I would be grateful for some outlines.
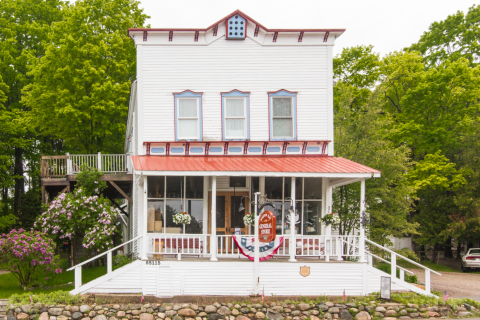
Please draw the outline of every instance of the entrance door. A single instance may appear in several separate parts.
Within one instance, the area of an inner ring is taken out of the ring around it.
[[[223,236],[228,236],[237,234],[242,235],[248,234],[248,228],[244,225],[243,218],[245,214],[249,213],[249,203],[247,198],[244,198],[243,203],[244,210],[239,211],[242,196],[248,196],[248,192],[217,192],[216,197],[216,233],[218,236],[218,249],[219,253],[238,253],[235,245],[232,241],[232,237],[220,237]],[[210,220],[211,216],[209,213],[208,230],[209,234],[211,234],[211,222]],[[209,208],[208,212],[211,212],[211,193],[209,193]]]

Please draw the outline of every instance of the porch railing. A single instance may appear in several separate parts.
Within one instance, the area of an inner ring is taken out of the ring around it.
[[[68,155],[61,155],[59,156],[41,156],[41,177],[53,178],[57,178],[64,177],[67,173],[67,163]]]
[[[358,236],[320,236],[295,235],[295,245],[291,246],[291,240],[290,236],[286,235],[283,242],[274,256],[281,257],[289,257],[292,249],[294,247],[296,257],[307,257],[324,258],[328,261],[330,257],[335,257],[338,261],[344,257],[349,257],[356,258],[360,257],[359,240]],[[208,234],[179,234],[149,233],[147,240],[147,255],[159,255],[152,258],[160,258],[160,255],[192,255],[202,257],[206,255],[210,256],[210,243],[212,236]],[[216,258],[223,258],[240,257],[241,254],[237,247],[232,235],[215,235],[217,246]],[[254,235],[242,235],[242,237],[250,238]]]
[[[68,175],[80,173],[82,167],[85,166],[96,168],[101,171],[108,174],[127,173],[132,172],[132,166],[130,154],[82,154],[55,156],[42,156],[41,163],[41,178],[64,178]]]

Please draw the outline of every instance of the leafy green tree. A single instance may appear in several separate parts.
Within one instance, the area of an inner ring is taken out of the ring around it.
[[[121,152],[128,108],[128,100],[131,82],[135,79],[136,63],[136,50],[133,42],[127,35],[127,28],[142,27],[148,17],[139,9],[137,0],[80,0],[66,10],[64,20],[55,24],[45,54],[32,69],[30,74],[35,81],[26,88],[24,100],[25,104],[32,108],[32,120],[43,135],[51,135],[59,139],[63,139],[70,149],[83,153],[106,152]]]
[[[386,243],[386,237],[391,235],[400,236],[415,232],[416,224],[407,222],[407,216],[411,207],[411,200],[410,195],[413,190],[406,180],[404,174],[410,166],[409,151],[406,146],[395,146],[388,138],[388,129],[393,121],[388,115],[382,114],[383,97],[380,90],[375,89],[375,83],[378,79],[380,62],[377,54],[373,53],[372,47],[357,47],[343,50],[341,55],[335,58],[334,67],[337,83],[334,88],[335,136],[335,155],[347,158],[379,170],[383,173],[380,178],[366,180],[366,206],[371,222],[368,226],[370,237],[382,243]],[[356,183],[335,188],[333,196],[333,210],[339,213],[341,221],[339,228],[340,234],[347,234],[360,227],[360,185]]]
[[[14,190],[13,213],[18,216],[21,198],[25,191],[24,170],[26,163],[35,164],[31,159],[26,159],[24,152],[36,142],[36,135],[26,123],[25,119],[29,110],[21,101],[23,88],[32,82],[32,77],[27,75],[29,65],[36,59],[44,55],[44,46],[52,23],[62,19],[62,7],[65,2],[58,0],[1,0],[0,5],[0,76],[6,85],[6,90],[0,89],[6,95],[6,100],[0,108],[0,120],[2,124],[0,128],[0,156],[2,160],[0,166],[0,176],[2,183],[2,203],[5,210],[9,210],[7,206],[10,189],[14,183]]]
[[[416,174],[415,178],[408,179],[416,191],[416,209],[413,213],[413,220],[421,224],[421,233],[414,238],[417,243],[432,245],[437,252],[442,249],[451,236],[443,231],[448,229],[453,217],[460,211],[459,204],[455,199],[462,188],[457,185],[452,185],[447,188],[440,188],[430,180],[433,176],[421,174],[416,168],[428,168],[435,167],[440,174],[447,174],[447,170],[458,170],[461,165],[459,157],[466,145],[464,142],[476,129],[474,124],[479,114],[480,82],[479,67],[472,67],[467,59],[461,58],[454,61],[447,60],[437,66],[426,67],[420,54],[415,52],[395,53],[386,56],[381,67],[382,91],[386,99],[382,110],[393,118],[388,137],[398,146],[407,145],[411,150],[411,158],[417,165],[410,175]],[[464,177],[467,171],[460,171]]]
[[[453,15],[449,15],[447,19],[439,22],[434,22],[422,36],[419,41],[411,46],[407,50],[417,51],[421,53],[425,61],[429,67],[437,66],[448,60],[455,61],[461,58],[466,58],[472,64],[478,64],[480,61],[480,44],[478,40],[480,37],[480,5],[473,5],[466,15],[460,11]]]

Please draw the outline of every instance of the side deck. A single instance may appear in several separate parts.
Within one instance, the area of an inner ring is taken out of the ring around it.
[[[133,168],[129,154],[103,154],[99,153],[91,155],[72,155],[42,156],[41,161],[41,175],[42,203],[47,204],[60,193],[69,192],[74,190],[76,183],[76,174],[80,172],[83,166],[95,167],[104,173],[102,180],[107,182],[107,188],[104,192],[104,196],[110,199],[114,199],[123,198],[132,203],[131,197],[133,177]]]

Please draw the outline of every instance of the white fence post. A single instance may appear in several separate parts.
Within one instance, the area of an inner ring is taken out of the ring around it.
[[[101,158],[101,152],[98,152],[97,159],[97,168],[100,172],[102,168],[101,167],[101,161],[102,163]]]
[[[336,249],[337,261],[341,261],[343,260],[342,255],[343,243],[341,243],[340,238],[342,236],[336,236]]]
[[[81,287],[82,283],[82,268],[81,266],[77,266],[75,269],[75,289],[77,289]]]
[[[71,169],[71,162],[70,157],[68,151],[66,154],[67,157],[66,162],[66,169],[67,175],[68,175],[72,174]]]
[[[107,256],[107,273],[111,273],[112,271],[112,251],[108,251]]]
[[[393,253],[391,255],[391,275],[392,279],[396,279],[396,255],[397,254]]]
[[[425,290],[429,295],[431,292],[431,285],[430,280],[431,274],[429,269],[425,269]]]
[[[400,280],[405,281],[405,271],[402,269],[400,269]]]
[[[329,262],[330,252],[331,254],[331,237],[327,236],[325,238],[325,262]],[[328,246],[327,244],[328,242]]]

